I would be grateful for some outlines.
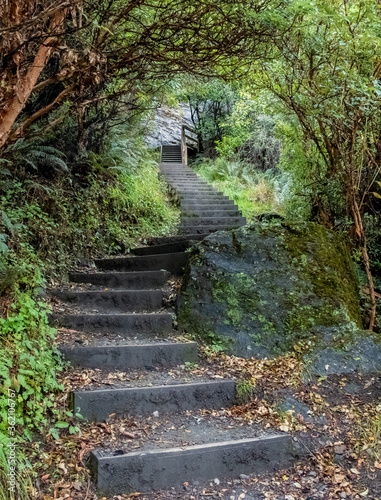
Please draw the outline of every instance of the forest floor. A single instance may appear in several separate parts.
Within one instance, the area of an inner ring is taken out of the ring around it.
[[[378,374],[362,376],[356,373],[323,377],[312,382],[303,382],[303,369],[297,352],[271,360],[244,359],[215,352],[212,347],[200,347],[199,363],[175,368],[165,375],[168,379],[185,376],[201,380],[231,377],[237,381],[240,404],[224,410],[185,412],[177,417],[156,418],[152,416],[138,419],[122,419],[111,416],[106,423],[81,424],[79,433],[71,434],[66,430],[61,431],[59,441],[49,435],[38,450],[40,462],[36,498],[46,500],[114,500],[129,499],[152,500],[196,500],[200,499],[259,500],[377,499],[381,499],[381,381]],[[182,486],[148,494],[138,492],[128,495],[118,495],[108,498],[98,496],[92,486],[90,474],[86,466],[86,460],[92,450],[101,447],[117,450],[121,443],[130,450],[142,449],[147,440],[172,441],[171,429],[183,428],[182,441],[174,444],[182,447],[190,443],[193,431],[186,426],[199,420],[207,426],[214,425],[227,436],[232,434],[234,428],[240,427],[250,437],[273,432],[289,432],[299,444],[305,457],[292,468],[271,474],[242,475],[236,479],[216,478],[207,482],[184,482]],[[56,406],[64,411],[69,409],[69,392],[76,388],[101,384],[139,383],[140,372],[105,372],[101,370],[79,369],[68,367],[60,378],[66,390],[56,398]],[[62,328],[57,339],[72,344],[79,333]],[[168,301],[173,304],[180,283],[173,279],[167,292]],[[59,312],[60,302],[51,304]],[[179,331],[179,340],[185,339]],[[152,377],[163,375],[153,372]]]
[[[358,374],[324,377],[314,383],[302,383],[300,377],[301,367],[296,353],[272,360],[249,360],[212,352],[205,348],[199,364],[181,368],[194,377],[209,377],[216,378],[230,376],[239,379],[245,378],[252,394],[246,394],[246,402],[225,410],[209,412],[202,410],[195,412],[186,412],[186,417],[206,419],[211,415],[225,427],[245,425],[253,426],[253,434],[259,430],[290,432],[306,452],[305,459],[290,469],[271,474],[245,476],[232,480],[220,478],[198,484],[185,482],[181,487],[148,494],[116,495],[112,499],[169,500],[223,499],[236,500],[258,500],[262,499],[293,500],[381,498],[381,382],[378,375],[362,377]],[[47,500],[59,499],[88,500],[102,499],[93,491],[85,462],[91,450],[100,447],[117,447],[119,439],[130,440],[132,449],[141,447],[145,437],[154,433],[168,436],[168,422],[177,426],[179,422],[164,421],[150,417],[143,419],[116,419],[111,416],[107,423],[82,424],[80,434],[62,436],[60,442],[52,440],[45,445],[42,455],[38,497]],[[68,393],[73,387],[83,386],[100,380],[101,372],[97,370],[78,370],[70,368],[61,377],[67,391],[56,404],[65,406]],[[108,381],[112,386],[132,374],[117,372],[109,374]]]

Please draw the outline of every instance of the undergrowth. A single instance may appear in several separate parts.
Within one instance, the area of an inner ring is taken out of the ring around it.
[[[57,331],[49,326],[49,310],[43,299],[45,284],[56,284],[74,264],[98,256],[125,253],[148,237],[169,234],[174,231],[178,220],[178,210],[171,205],[166,197],[164,183],[159,179],[155,154],[147,150],[139,139],[126,145],[126,139],[115,137],[109,145],[107,154],[88,153],[77,165],[66,165],[64,156],[50,146],[42,146],[38,143],[26,148],[24,144],[10,148],[0,161],[0,408],[0,498],[32,498],[33,463],[37,460],[39,442],[43,440],[59,440],[61,433],[70,434],[78,432],[74,415],[57,406],[57,396],[63,389],[56,379],[64,364],[53,342]],[[17,470],[17,492],[11,495],[8,488],[13,469]],[[12,444],[14,442],[16,455],[12,456]],[[46,174],[47,164],[53,168]]]
[[[279,175],[270,170],[264,172],[256,170],[250,165],[238,160],[228,160],[225,158],[218,158],[214,160],[205,158],[195,160],[192,166],[199,175],[221,191],[235,201],[242,213],[249,221],[261,214],[268,213],[275,213],[282,214],[283,210],[283,196],[282,192],[286,184],[286,178]]]

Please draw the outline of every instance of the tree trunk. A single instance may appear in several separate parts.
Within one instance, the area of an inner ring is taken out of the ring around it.
[[[360,245],[369,287],[369,292],[371,304],[369,323],[368,328],[373,331],[376,319],[376,297],[374,283],[371,268],[369,256],[367,248],[367,240],[362,220],[361,212],[358,203],[353,181],[353,177],[351,174],[350,187],[350,200],[355,229]]]
[[[24,107],[31,94],[32,90],[36,83],[50,56],[53,47],[56,42],[56,38],[50,35],[39,48],[33,62],[25,75],[20,77],[17,82],[12,99],[6,104],[0,115],[0,148],[4,147],[9,137],[13,124]],[[63,24],[67,11],[63,9],[57,12],[50,23],[50,31],[53,32]]]

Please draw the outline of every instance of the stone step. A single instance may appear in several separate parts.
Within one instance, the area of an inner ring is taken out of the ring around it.
[[[225,205],[230,205],[229,209],[236,207],[234,200],[228,199],[198,199],[200,198],[194,199],[181,199],[180,204],[182,209],[191,208],[195,206],[199,208],[209,207],[212,206],[215,208],[223,207]]]
[[[98,268],[106,270],[130,271],[128,270],[142,271],[165,270],[175,274],[181,273],[189,258],[189,254],[185,252],[178,252],[174,253],[128,257],[101,259],[95,260],[95,263]]]
[[[154,310],[160,309],[163,304],[163,292],[160,290],[137,290],[119,291],[112,290],[108,291],[68,291],[56,292],[55,295],[61,300],[85,307],[96,309],[101,312],[126,312]]]
[[[222,202],[219,204],[199,204],[181,203],[182,215],[185,215],[194,211],[197,213],[202,213],[205,211],[227,211],[238,210],[238,206],[228,200],[228,203]]]
[[[290,435],[281,434],[267,436],[216,442],[163,449],[158,448],[142,451],[134,451],[122,454],[105,451],[99,449],[92,452],[88,463],[98,491],[103,496],[133,493],[137,491],[144,493],[166,489],[195,481],[209,481],[215,478],[232,479],[238,478],[242,474],[274,473],[280,469],[287,469],[294,464],[300,453]]]
[[[193,342],[188,342],[184,343],[155,343],[136,345],[94,346],[78,346],[74,347],[62,346],[59,349],[66,359],[75,367],[110,369],[125,371],[131,369],[145,369],[154,367],[165,368],[173,367],[188,362],[196,363],[198,360],[197,343]]]
[[[162,170],[161,173],[166,179],[171,179],[172,181],[183,182],[194,182],[196,181],[201,182],[205,182],[203,179],[196,174],[192,172],[184,173],[165,171]]]
[[[217,190],[217,188],[212,186],[197,179],[192,180],[194,179],[183,181],[170,179],[172,180],[169,181],[172,187],[179,188],[200,188],[198,187],[206,188],[214,190]]]
[[[195,179],[204,181],[203,180],[203,179],[195,173],[190,171],[188,172],[183,171],[179,169],[177,171],[172,165],[166,169],[162,168],[160,173],[165,176],[172,179],[173,180],[184,180]]]
[[[202,234],[198,234],[178,235],[165,237],[153,238],[148,239],[148,244],[153,245],[162,243],[163,244],[170,244],[175,243],[182,242],[186,241],[191,247],[192,241],[199,241],[203,239],[208,234]]]
[[[196,178],[186,179],[181,179],[171,178],[171,185],[175,186],[184,187],[195,187],[199,186],[206,187],[214,189],[218,189],[217,188],[197,177]]]
[[[145,271],[141,272],[122,272],[104,273],[100,272],[94,273],[81,273],[77,272],[68,274],[70,281],[77,283],[85,283],[112,288],[150,289],[160,288],[163,287],[170,277],[170,273],[166,271]]]
[[[171,165],[163,166],[160,168],[160,172],[165,175],[169,175],[173,177],[173,178],[177,177],[178,178],[184,178],[188,176],[192,176],[199,179],[203,179],[201,177],[197,175],[194,171],[188,170],[184,170],[184,166],[180,164],[176,165]]]
[[[131,253],[135,255],[140,255],[140,256],[144,255],[161,254],[172,253],[183,252],[188,249],[191,245],[186,239],[181,241],[177,242],[158,245],[142,247],[131,250]]]
[[[194,209],[184,212],[183,210],[181,217],[182,219],[187,217],[191,218],[212,217],[238,217],[242,215],[241,211],[237,209],[238,210],[204,210]],[[230,208],[230,206],[227,207]]]
[[[150,314],[77,314],[57,316],[52,317],[54,323],[65,328],[69,328],[74,330],[81,331],[120,333],[126,332],[133,332],[137,334],[140,332],[154,332],[158,334],[169,332],[172,330],[173,324],[172,315],[169,313],[152,313]]]
[[[181,189],[177,188],[173,190],[179,195],[185,195],[192,196],[197,195],[195,196],[206,198],[204,197],[215,196],[224,197],[223,193],[219,191],[205,188],[191,188],[187,189],[179,188]]]
[[[224,225],[234,225],[241,226],[246,224],[246,219],[240,216],[238,217],[208,217],[202,216],[200,217],[182,217],[180,227],[198,226],[202,226],[202,225],[206,226],[211,225],[211,226]]]
[[[160,170],[167,173],[179,174],[180,175],[190,174],[197,175],[197,173],[196,172],[185,165],[181,163],[176,164],[178,165],[165,165],[165,164],[160,166]]]
[[[203,225],[197,226],[179,227],[179,234],[193,234],[199,232],[199,234],[205,234],[214,232],[219,231],[227,231],[231,230],[236,229],[241,226],[237,224],[228,225],[226,224],[224,225],[220,224],[222,225],[217,225],[213,226],[209,225],[207,226]]]
[[[172,186],[172,190],[178,193],[179,194],[186,194],[191,195],[195,194],[199,195],[201,193],[207,195],[223,195],[223,193],[222,192],[215,189],[208,188],[202,187],[190,187],[186,188],[182,187],[178,187]]]
[[[196,192],[194,193],[178,193],[179,198],[182,203],[185,202],[189,201],[194,202],[200,202],[205,203],[209,202],[218,203],[221,201],[228,201],[230,200],[228,196],[226,196],[218,194],[205,194],[205,196],[202,194]]]
[[[152,414],[155,410],[162,414],[172,414],[179,411],[205,408],[209,410],[232,406],[235,401],[235,382],[231,380],[220,380],[218,381],[209,381],[188,383],[184,382],[171,385],[158,385],[137,387],[115,388],[76,391],[72,392],[72,408],[80,408],[80,414],[90,421],[106,421],[111,413],[119,417],[128,417]]]

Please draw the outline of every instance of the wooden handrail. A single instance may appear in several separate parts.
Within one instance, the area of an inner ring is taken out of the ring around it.
[[[182,162],[187,165],[188,161],[187,140],[192,143],[192,146],[196,145],[197,151],[201,150],[200,149],[199,141],[198,136],[195,130],[186,125],[182,125],[181,140],[181,146],[182,158]],[[186,134],[185,132],[186,130],[190,132],[196,136],[197,138],[192,137]]]

